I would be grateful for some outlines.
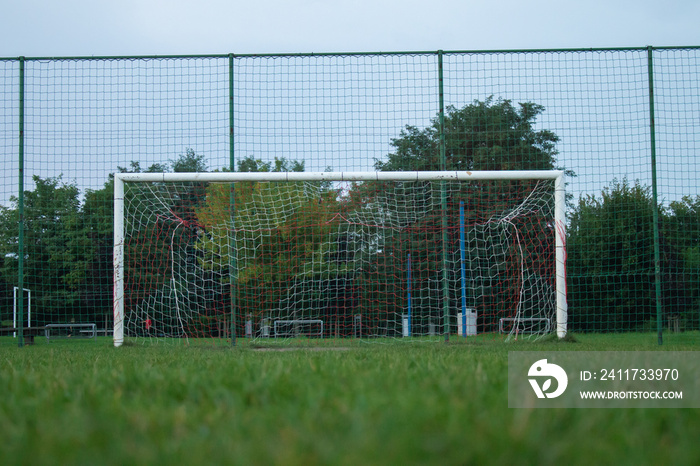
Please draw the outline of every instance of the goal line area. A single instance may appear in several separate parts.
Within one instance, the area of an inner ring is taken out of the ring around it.
[[[126,339],[157,341],[202,339],[234,345],[239,342],[297,339],[450,339],[503,332],[503,321],[515,332],[526,326],[535,337],[554,332],[561,338],[566,334],[567,317],[565,271],[565,205],[563,171],[436,171],[432,172],[315,172],[115,173],[114,214],[114,345],[121,346]],[[532,327],[531,322],[552,323]]]

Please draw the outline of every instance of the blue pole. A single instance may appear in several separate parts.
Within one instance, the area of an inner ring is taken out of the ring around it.
[[[411,331],[411,318],[412,310],[411,287],[411,256],[409,252],[407,259],[408,265],[407,279],[408,281],[407,285],[408,291],[408,317],[407,321],[408,329],[408,336],[410,337],[412,332]]]
[[[460,217],[459,221],[460,227],[460,252],[461,274],[462,322],[462,327],[463,335],[466,339],[467,333],[466,324],[467,320],[466,313],[466,281],[465,258],[465,229],[464,206],[464,202],[461,200],[459,213]]]

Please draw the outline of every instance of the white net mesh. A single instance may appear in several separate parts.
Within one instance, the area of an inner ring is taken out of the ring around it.
[[[125,337],[220,339],[230,341],[232,334],[250,339],[283,338],[440,338],[458,331],[457,314],[476,311],[475,334],[543,335],[554,330],[555,297],[554,190],[552,181],[301,182],[244,182],[228,183],[127,183],[125,202]]]

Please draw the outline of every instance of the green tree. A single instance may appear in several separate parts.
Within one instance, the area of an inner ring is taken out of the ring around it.
[[[635,330],[656,320],[653,217],[654,201],[649,187],[636,183],[632,185],[625,179],[621,181],[616,180],[597,197],[590,195],[581,198],[570,216],[567,244],[568,257],[567,261],[568,295],[572,329],[587,331],[620,331]],[[663,315],[685,313],[687,306],[687,290],[684,283],[683,259],[675,245],[662,230],[660,239]],[[660,224],[667,225],[674,220],[660,205]]]
[[[237,182],[234,187],[235,211],[231,212],[231,184],[212,184],[207,187],[206,202],[196,209],[197,222],[206,233],[199,236],[196,247],[200,252],[200,266],[220,276],[220,282],[228,285],[235,284],[237,313],[244,316],[252,315],[255,321],[282,312],[317,316],[325,312],[332,300],[324,290],[334,289],[331,283],[337,283],[346,272],[335,258],[336,243],[333,239],[338,226],[334,218],[338,210],[338,194],[326,184],[301,182],[285,183]],[[259,172],[303,171],[304,163],[277,158],[273,163],[247,157],[238,162],[239,171]],[[229,272],[235,263],[235,273]]]
[[[88,237],[83,216],[80,208],[79,191],[76,185],[63,182],[61,177],[45,178],[33,176],[35,188],[24,192],[24,285],[34,291],[32,305],[34,309],[33,322],[39,325],[59,321],[79,312],[83,286],[88,277],[89,265],[95,249]],[[0,253],[5,259],[2,265],[2,277],[8,281],[16,281],[19,259],[17,255],[19,241],[18,224],[18,198],[11,197],[12,208],[0,207]]]
[[[130,183],[125,186],[126,211],[124,217],[132,219],[128,224],[132,227],[125,233],[125,304],[132,307],[145,298],[163,291],[165,285],[175,275],[181,276],[185,282],[179,288],[185,291],[182,297],[184,306],[189,306],[191,300],[198,299],[190,294],[190,285],[200,286],[201,277],[195,277],[196,252],[195,245],[199,228],[196,222],[195,209],[203,200],[207,184],[199,182],[178,183]],[[171,170],[175,172],[201,172],[207,169],[204,156],[188,147],[185,152],[167,164],[156,163],[143,170],[138,161],[132,161],[129,168],[118,167],[119,172],[134,172],[159,173]],[[145,206],[154,210],[148,212],[138,212]],[[105,190],[114,189],[110,184],[105,186]],[[154,197],[158,198],[157,205],[152,202]]]
[[[87,265],[88,271],[82,295],[82,307],[95,316],[96,322],[100,328],[104,320],[106,329],[111,325],[112,313],[113,271],[113,252],[114,236],[113,232],[114,218],[114,179],[111,175],[100,190],[86,190],[82,207],[82,214],[85,224],[85,233],[92,246],[92,255]]]
[[[509,100],[489,98],[484,101],[476,101],[460,109],[450,106],[446,108],[444,120],[445,152],[445,170],[546,170],[555,168],[557,155],[556,144],[559,139],[552,131],[535,129],[536,118],[545,110],[544,106],[528,102],[519,104],[518,109]],[[427,128],[423,129],[408,125],[401,132],[399,137],[392,140],[391,144],[394,149],[385,160],[375,160],[375,167],[382,171],[405,171],[440,170],[440,121],[436,116]]]
[[[17,283],[17,277],[7,277],[1,272],[0,272],[0,327],[11,326],[13,317],[13,289]],[[11,260],[4,256],[0,256],[0,271],[1,271],[5,268],[5,261]],[[0,221],[2,221],[2,217],[0,213]]]
[[[700,209],[700,196],[685,196],[679,201],[670,202],[669,211],[671,219],[665,224],[666,228],[665,233],[676,239],[678,247],[685,251],[689,250],[697,253],[700,249]]]
[[[256,159],[252,156],[247,156],[237,162],[237,172],[303,172],[305,169],[305,165],[304,161],[289,160],[283,157],[279,158],[275,157],[274,161],[270,161],[266,162],[260,159]]]
[[[177,173],[186,172],[207,172],[207,166],[204,154],[198,154],[191,148],[187,148],[184,154],[180,154],[177,159],[170,162],[172,171]]]
[[[679,312],[686,328],[698,329],[700,325],[700,196],[685,196],[679,201],[670,202],[668,213],[668,217],[662,226],[663,237],[673,244],[679,253],[683,263],[683,271],[669,277],[668,288],[676,288],[675,298],[676,302],[670,302],[670,309],[684,308],[686,312]],[[669,299],[674,300],[673,295]]]
[[[441,170],[548,170],[557,168],[557,135],[550,131],[535,129],[536,119],[546,110],[543,106],[529,102],[514,105],[510,100],[489,98],[484,101],[476,101],[461,108],[447,107],[444,117],[444,133],[445,161],[441,162],[441,125],[438,116],[432,119],[429,126],[423,129],[407,125],[391,143],[393,149],[384,160],[375,160],[375,168],[384,171]],[[442,290],[434,284],[443,283],[442,274],[447,264],[449,281],[452,285],[459,281],[458,213],[460,200],[465,203],[465,223],[468,229],[515,206],[538,183],[529,181],[502,181],[487,183],[465,183],[456,191],[446,192],[446,212],[439,206],[419,221],[406,228],[402,235],[393,235],[383,252],[392,255],[391,262],[410,253],[414,264],[414,294],[419,302],[441,302]],[[499,276],[498,285],[487,290],[484,285],[473,285],[469,305],[479,308],[480,315],[495,315],[514,311],[519,294],[510,290],[525,278],[514,275],[506,277],[507,269],[513,270],[512,261],[520,260],[522,252],[511,248],[501,252],[510,259],[511,266],[504,265],[502,270],[496,270],[494,264],[489,265],[491,272]],[[508,226],[518,229],[531,247],[524,252],[529,273],[537,275],[551,274],[553,238],[550,222],[544,214],[534,214]],[[443,218],[447,219],[448,264],[443,263]],[[457,309],[458,288],[453,286],[449,297],[455,301],[451,309]],[[384,190],[377,184],[364,184],[363,190]],[[467,271],[475,275],[469,282],[477,283],[480,272],[473,268]],[[470,257],[470,263],[475,266],[482,258]],[[550,215],[554,206],[548,206]],[[505,296],[510,301],[504,304]],[[495,321],[486,325],[497,325]]]

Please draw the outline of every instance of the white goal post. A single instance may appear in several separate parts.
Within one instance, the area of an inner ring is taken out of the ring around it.
[[[114,178],[114,288],[113,300],[114,320],[114,347],[123,345],[125,333],[125,183],[172,183],[176,182],[201,183],[272,182],[374,182],[473,181],[550,180],[554,187],[554,225],[549,226],[554,231],[555,261],[554,271],[555,299],[555,324],[558,337],[563,338],[567,331],[567,312],[565,266],[565,189],[564,172],[559,170],[507,171],[439,171],[409,172],[264,172],[249,173],[237,172],[190,173],[115,173]]]

